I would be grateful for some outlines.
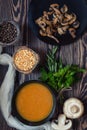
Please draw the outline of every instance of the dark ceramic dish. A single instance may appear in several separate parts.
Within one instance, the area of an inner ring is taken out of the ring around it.
[[[76,40],[82,35],[86,28],[87,24],[87,6],[84,0],[32,0],[30,4],[29,11],[29,25],[31,29],[38,38],[43,41],[47,43],[58,45],[63,45],[72,43]],[[52,39],[47,37],[44,37],[39,34],[40,27],[39,29],[38,25],[36,25],[35,20],[40,17],[42,16],[43,12],[44,11],[48,11],[50,4],[52,4],[53,3],[57,3],[61,6],[60,7],[64,5],[65,3],[68,7],[70,12],[72,12],[76,14],[77,18],[77,19],[80,23],[80,27],[76,30],[76,38],[73,39],[69,33],[68,32],[64,35],[60,36],[58,36],[58,40],[61,42],[57,43]]]
[[[18,119],[18,120],[27,125],[33,126],[37,126],[42,124],[50,120],[54,114],[56,106],[56,100],[55,96],[53,92],[47,85],[42,82],[35,80],[30,80],[32,81],[25,82],[19,86],[19,87],[15,92],[13,96],[11,106],[12,104],[12,115]],[[30,84],[32,83],[38,83],[43,85],[49,89],[53,97],[53,106],[51,111],[47,118],[46,118],[42,120],[37,122],[33,122],[26,120],[25,119],[21,117],[16,108],[16,104],[15,100],[16,102],[16,97],[19,92],[25,85]]]

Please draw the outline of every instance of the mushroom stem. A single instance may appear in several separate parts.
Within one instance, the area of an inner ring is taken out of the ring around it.
[[[65,115],[64,114],[60,114],[58,118],[58,120],[52,121],[51,125],[54,130],[70,130],[70,129],[72,126],[72,121],[71,120],[67,120]],[[54,123],[57,122],[59,123]]]

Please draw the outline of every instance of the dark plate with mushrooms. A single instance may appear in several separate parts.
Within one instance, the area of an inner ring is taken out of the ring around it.
[[[47,43],[49,43],[55,45],[63,45],[72,43],[76,40],[82,35],[85,30],[87,26],[87,15],[86,17],[87,10],[87,6],[84,0],[75,0],[77,1],[71,0],[53,0],[55,1],[47,0],[32,0],[30,4],[29,11],[29,25],[31,29],[38,38],[43,41]]]

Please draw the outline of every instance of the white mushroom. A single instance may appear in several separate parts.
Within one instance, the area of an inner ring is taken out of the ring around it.
[[[51,125],[54,130],[70,130],[70,129],[72,126],[72,121],[71,120],[67,120],[65,115],[64,114],[60,114],[58,118],[58,120],[52,121]]]
[[[76,98],[71,98],[67,100],[66,100],[64,104],[63,111],[66,116],[67,117],[73,119],[81,117],[84,111],[84,107],[82,102]]]

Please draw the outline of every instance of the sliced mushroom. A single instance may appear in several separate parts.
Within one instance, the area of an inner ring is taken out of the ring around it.
[[[62,28],[65,33],[69,27],[68,24],[67,26],[63,26]]]
[[[63,14],[67,12],[68,11],[68,7],[65,5],[60,9]]]
[[[79,99],[75,98],[71,98],[67,100],[66,100],[63,107],[63,111],[66,116],[67,117],[73,119],[75,119],[81,117],[84,111],[84,107],[83,104]]]
[[[59,4],[51,4],[50,6],[51,10],[54,10],[56,14],[59,14],[60,16],[61,13],[59,9]]]
[[[60,23],[61,23],[63,19],[63,15],[57,15],[58,21]]]
[[[53,8],[59,8],[59,4],[51,4],[50,7]]]
[[[41,20],[39,22],[39,19],[35,22],[38,23],[39,27],[43,30],[45,31],[46,23],[45,22]]]
[[[55,25],[57,22],[60,23],[62,22],[63,16],[62,15],[58,15],[53,13],[53,24]]]
[[[47,25],[51,26],[51,22],[48,20],[44,18],[43,17],[43,22]]]
[[[69,25],[69,21],[72,19],[72,15],[70,15],[66,13],[65,14],[62,20],[61,24],[62,26],[66,26]]]
[[[72,19],[73,19],[73,18],[72,14],[65,13],[64,17],[64,21],[68,22],[69,21]]]
[[[53,39],[58,43],[59,43],[59,40],[57,38],[52,35],[47,34],[47,36]]]
[[[44,32],[46,31],[41,30],[38,32],[42,35],[40,36],[45,36],[48,35]]]
[[[66,33],[65,32],[62,28],[63,27],[58,27],[57,32],[58,30],[58,34],[62,35]]]
[[[52,35],[52,32],[50,27],[48,26],[46,29],[46,33],[50,35]]]
[[[76,30],[73,28],[69,28],[69,32],[72,37],[75,38],[76,37],[75,32],[76,34]]]
[[[58,21],[58,18],[56,17],[54,18],[53,19],[53,24],[56,25]]]
[[[75,28],[78,28],[80,24],[79,21],[75,21],[73,24],[74,29]]]
[[[64,114],[60,114],[58,118],[58,120],[52,121],[51,125],[54,130],[70,130],[72,126],[72,121],[71,120],[67,120],[65,115]],[[58,123],[55,123],[56,122]]]
[[[61,15],[61,13],[59,9],[55,8],[52,9],[54,10],[56,15]]]
[[[40,21],[42,21],[42,17],[38,17],[40,18],[36,19],[35,23],[39,24]]]
[[[49,36],[47,37],[54,39],[58,44],[59,42],[59,40],[57,38],[50,34],[48,34],[45,32],[41,30],[40,31],[41,36]]]
[[[49,17],[47,12],[45,10],[43,13],[43,17],[47,19],[48,21],[49,19]]]
[[[74,24],[72,23],[76,21],[76,16],[73,12],[73,14],[70,15],[72,15],[72,19],[67,23],[71,24],[69,25]]]
[[[63,26],[68,26],[70,24],[68,22],[64,21],[62,21],[61,24]]]
[[[59,28],[57,30],[60,35],[61,35],[65,34],[67,30],[69,27],[70,26],[65,26],[61,27],[57,27]]]
[[[55,12],[53,11],[49,12],[48,11],[48,15],[51,15]]]

